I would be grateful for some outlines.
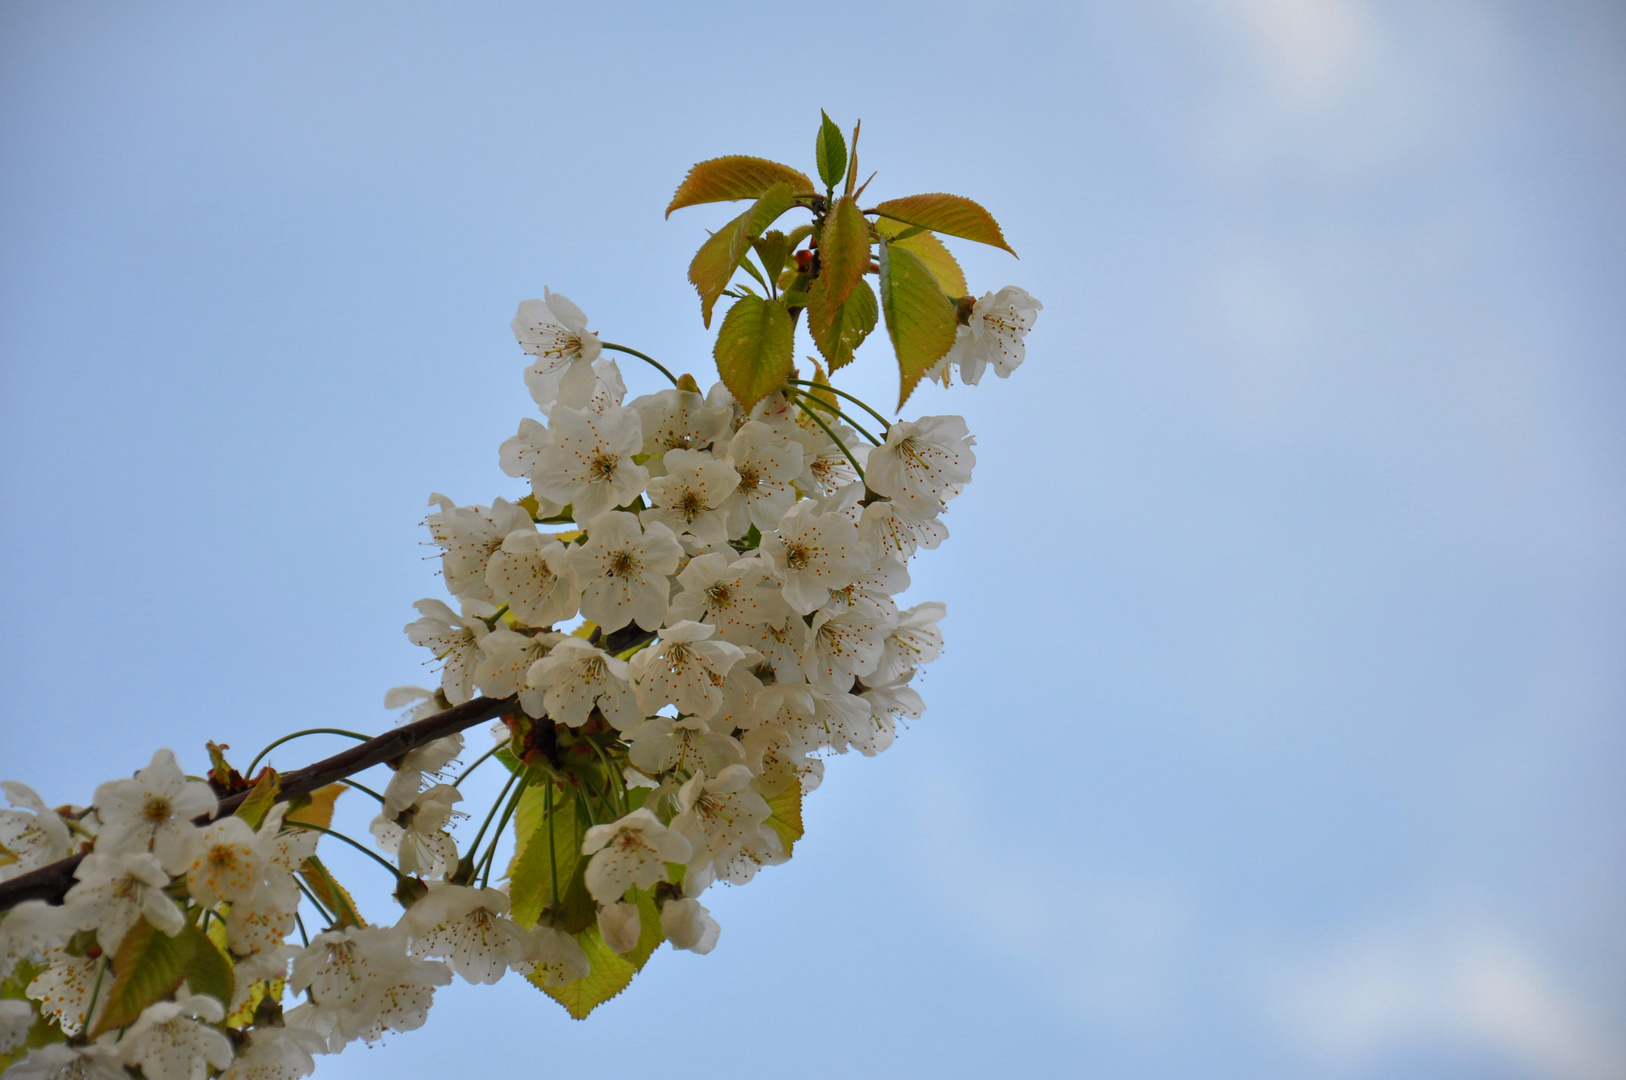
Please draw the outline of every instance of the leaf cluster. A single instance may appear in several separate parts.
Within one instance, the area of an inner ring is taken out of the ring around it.
[[[753,200],[747,209],[708,237],[691,262],[688,277],[700,296],[703,323],[710,328],[714,307],[724,295],[732,298],[712,349],[720,379],[747,410],[794,376],[795,330],[804,312],[809,336],[831,373],[849,365],[883,316],[900,374],[899,410],[923,377],[941,362],[955,344],[969,291],[958,263],[939,237],[951,235],[1013,252],[994,216],[972,199],[945,193],[915,194],[861,205],[870,180],[857,184],[860,125],[854,124],[850,142],[832,119],[822,112],[813,152],[822,195],[810,177],[789,165],[751,156],[731,155],[695,163],[676,191],[665,212],[708,203]],[[786,232],[774,226],[793,211],[809,217]]]

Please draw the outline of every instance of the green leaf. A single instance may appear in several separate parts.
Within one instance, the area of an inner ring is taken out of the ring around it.
[[[884,217],[878,224],[879,230],[893,247],[910,251],[919,257],[936,278],[943,290],[951,299],[967,295],[969,290],[962,271],[957,261],[944,244],[935,235],[916,226],[903,226]]]
[[[777,230],[769,230],[759,238],[751,241],[752,247],[762,264],[763,272],[768,279],[777,282],[789,256],[790,246],[787,235]]]
[[[514,815],[516,851],[508,872],[513,919],[529,930],[547,914],[549,923],[568,933],[577,933],[595,920],[596,907],[585,885],[586,860],[581,857],[581,845],[587,823],[578,816],[575,797],[559,791],[550,779],[528,785]],[[552,814],[549,820],[550,789]]]
[[[755,239],[793,205],[793,193],[789,185],[774,185],[754,205],[708,239],[697,252],[690,265],[689,278],[702,298],[703,321],[708,328],[713,306],[726,288],[741,260]]]
[[[283,998],[285,983],[281,978],[272,980],[259,980],[253,983],[243,1002],[235,1013],[228,1016],[225,1022],[227,1027],[245,1027],[253,1021],[262,1001],[269,997],[273,1002],[280,1002]]]
[[[852,198],[843,197],[836,202],[826,218],[819,242],[819,275],[813,287],[827,289],[829,302],[836,305],[845,300],[869,269],[871,244],[869,224]]]
[[[99,1019],[89,1036],[93,1040],[103,1033],[133,1023],[146,1007],[169,997],[181,984],[202,935],[184,931],[172,938],[143,920],[137,922],[125,935],[113,960],[113,982],[111,988],[104,990],[104,1005]]]
[[[592,966],[587,976],[558,987],[542,986],[540,970],[527,977],[548,995],[561,1003],[574,1019],[584,1019],[599,1005],[622,992],[664,939],[652,891],[633,890],[641,916],[641,932],[637,945],[626,955],[617,955],[605,945],[595,923],[575,936]]]
[[[813,182],[798,170],[770,160],[740,155],[731,155],[698,163],[692,167],[674,195],[666,211],[668,218],[675,209],[704,203],[762,197],[774,185],[787,184],[797,193],[813,194]]]
[[[943,193],[931,193],[911,196],[880,202],[873,212],[900,222],[994,246],[1016,254],[1005,241],[998,223],[984,208],[970,199]]]
[[[304,860],[298,875],[317,898],[335,917],[334,926],[340,928],[348,926],[365,927],[367,923],[356,908],[353,900],[347,890],[337,882],[317,856],[313,855]]]
[[[234,965],[228,957],[209,936],[192,924],[188,924],[182,934],[194,937],[193,951],[190,963],[186,971],[185,981],[194,994],[204,994],[216,998],[225,1009],[232,1003],[235,984]]]
[[[746,297],[735,302],[723,320],[713,354],[722,380],[746,411],[781,384],[791,371],[793,364],[794,326],[784,300],[767,300],[757,297]]]
[[[793,252],[801,242],[811,236],[814,230],[811,223],[804,223],[791,230],[787,235],[787,248]]]
[[[920,380],[954,345],[957,332],[956,309],[920,258],[906,249],[883,242],[881,246],[881,305],[899,365],[900,375],[900,410]]]
[[[839,127],[821,110],[822,121],[816,141],[816,156],[819,174],[827,189],[832,189],[843,179],[847,164],[847,151],[844,137]]]
[[[267,813],[274,804],[280,789],[280,778],[274,769],[267,767],[237,809],[235,815],[245,821],[251,829],[258,830]]]
[[[861,280],[845,301],[834,305],[829,304],[827,294],[815,285],[808,298],[808,328],[816,346],[829,364],[832,372],[838,370],[850,362],[856,349],[876,326],[879,310],[875,294],[867,282]]]
[[[796,840],[800,839],[804,833],[802,818],[802,792],[800,784],[793,776],[790,782],[765,799],[770,809],[770,815],[764,822],[778,834],[784,846],[785,855],[790,855]]]

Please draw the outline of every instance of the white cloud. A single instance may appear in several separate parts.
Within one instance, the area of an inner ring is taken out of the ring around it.
[[[1326,1066],[1354,1068],[1386,1052],[1444,1043],[1496,1053],[1539,1076],[1553,1080],[1605,1080],[1626,1075],[1626,1048],[1603,1033],[1562,988],[1532,948],[1505,929],[1487,925],[1440,927],[1428,919],[1367,932],[1337,945],[1322,956],[1280,965],[1266,981],[1264,1002],[1285,1036]]]

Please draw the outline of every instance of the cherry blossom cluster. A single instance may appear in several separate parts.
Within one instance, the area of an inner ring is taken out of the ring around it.
[[[703,393],[690,377],[631,401],[611,350],[642,355],[601,341],[572,302],[556,294],[521,304],[512,329],[530,361],[524,379],[538,408],[500,448],[500,468],[529,492],[465,507],[437,494],[426,522],[452,602],[425,598],[405,633],[440,665],[438,688],[397,687],[384,702],[417,720],[482,696],[511,702],[489,749],[461,774],[494,759],[507,783],[471,839],[451,767],[466,751],[461,733],[430,741],[392,762],[378,801],[370,832],[405,910],[394,925],[368,925],[315,855],[333,810],[276,800],[275,773],[236,781],[250,794],[234,814],[216,818],[221,785],[187,777],[167,749],[131,778],[101,785],[89,807],[53,809],[22,784],[3,785],[13,809],[0,811],[0,881],[82,854],[64,902],[25,901],[0,917],[0,1057],[8,1080],[298,1080],[314,1071],[316,1057],[423,1025],[436,989],[454,978],[492,984],[513,970],[579,1013],[619,990],[660,942],[705,954],[721,931],[700,897],[715,883],[746,884],[761,867],[785,862],[801,832],[801,798],[819,785],[830,754],[879,754],[925,706],[912,681],[943,650],[941,602],[900,606],[912,557],[949,536],[940,515],[973,476],[973,440],[960,416],[891,422],[823,378],[790,380],[747,411],[719,383]],[[1002,378],[1018,367],[1039,303],[1010,286],[972,302],[935,378],[976,383],[990,364]],[[507,870],[492,881],[499,836],[513,843]]]

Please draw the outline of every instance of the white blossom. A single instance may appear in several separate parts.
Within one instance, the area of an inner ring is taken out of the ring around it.
[[[465,703],[472,697],[475,670],[480,658],[479,642],[489,630],[479,619],[456,615],[444,602],[433,599],[423,599],[412,605],[424,616],[403,628],[413,644],[431,649],[436,659],[442,663],[441,688],[447,699],[453,706]]]
[[[558,987],[587,976],[591,970],[591,965],[581,947],[574,937],[548,925],[539,925],[531,931],[531,948],[528,958],[515,965],[515,969],[527,975],[541,971],[543,986]]]
[[[927,416],[915,421],[901,421],[891,426],[884,443],[872,450],[866,470],[866,482],[872,490],[897,502],[902,511],[912,516],[929,518],[940,512],[942,503],[954,497],[971,478],[975,457],[971,448],[975,441],[969,434],[964,419],[957,416]]]
[[[767,424],[753,421],[745,424],[730,440],[726,457],[739,476],[739,483],[722,508],[726,517],[730,540],[745,536],[753,524],[764,534],[773,528],[796,500],[794,481],[802,472],[802,449],[800,444],[786,439]]]
[[[680,719],[656,715],[623,732],[629,747],[629,759],[634,767],[653,777],[678,771],[714,773],[729,764],[743,761],[743,753],[737,741],[726,733],[712,730],[705,721],[693,716]]]
[[[720,926],[705,907],[693,898],[684,897],[667,901],[661,910],[660,919],[663,932],[675,949],[689,950],[699,954],[709,953],[715,946],[720,934]]]
[[[52,1043],[42,1047],[30,1049],[26,1058],[10,1067],[4,1074],[5,1080],[129,1080],[129,1073],[124,1069],[115,1040],[117,1033],[109,1033],[94,1042],[85,1044]]]
[[[439,777],[462,752],[465,740],[461,733],[455,733],[429,742],[403,754],[384,790],[383,812],[392,816],[412,805],[421,791],[439,781]]]
[[[723,627],[731,625],[756,623],[784,613],[785,605],[777,590],[764,585],[772,572],[772,565],[757,555],[738,557],[731,552],[716,551],[692,558],[675,580],[682,590],[671,601],[669,619],[703,621]]]
[[[686,863],[691,855],[691,846],[684,837],[667,829],[654,814],[644,807],[630,812],[611,824],[593,826],[585,832],[581,854],[592,856],[585,874],[588,891],[601,905],[618,901],[628,887],[649,888],[666,875],[665,862]]]
[[[45,804],[32,788],[14,781],[4,781],[0,785],[11,805],[20,809],[0,810],[0,851],[8,854],[11,860],[0,866],[0,881],[28,872],[67,856],[71,850],[71,833],[59,815]]]
[[[170,874],[181,873],[190,863],[198,832],[192,820],[215,813],[218,799],[206,783],[188,780],[169,749],[159,749],[146,767],[138,771],[132,779],[107,782],[95,789],[94,805],[102,826],[96,842],[97,851],[104,853],[151,850]]]
[[[912,557],[919,548],[936,549],[949,534],[947,527],[935,517],[917,517],[903,511],[895,501],[878,500],[863,508],[859,524],[860,540],[873,547],[880,556],[894,555],[904,558]],[[941,507],[933,507],[933,513]]]
[[[625,954],[637,947],[642,928],[640,908],[636,904],[617,901],[600,907],[597,916],[597,922],[602,940],[614,953]]]
[[[593,364],[601,354],[602,346],[597,335],[587,330],[588,318],[570,299],[545,289],[543,300],[532,299],[521,302],[511,328],[523,351],[538,358],[525,372],[525,380],[537,405],[545,410],[557,402],[574,407],[586,405],[594,389],[595,379]]]
[[[1007,378],[1025,359],[1025,336],[1031,329],[1043,305],[1018,286],[1005,286],[996,293],[988,292],[975,301],[967,324],[959,327],[955,344],[938,366],[938,373],[946,372],[950,365],[958,366],[963,383],[978,384],[986,367],[990,362],[1000,378]]]
[[[670,587],[668,578],[676,571],[683,550],[668,526],[653,521],[645,528],[633,514],[614,511],[595,517],[588,525],[589,540],[574,552],[578,572],[585,590],[581,605],[582,616],[595,622],[607,635],[633,621],[646,630],[659,629],[666,617]]]
[[[632,461],[643,442],[638,412],[628,407],[610,407],[602,413],[560,406],[553,413],[549,444],[536,453],[536,464],[529,477],[539,495],[572,506],[576,521],[584,522],[635,499],[649,481],[648,470]]]
[[[0,1055],[9,1055],[23,1045],[36,1017],[33,1007],[26,1000],[5,999],[0,1001]]]
[[[231,1065],[221,1076],[220,1080],[301,1080],[315,1071],[316,1063],[313,1056],[327,1053],[327,1041],[316,1032],[293,1027],[272,1027],[254,1027],[242,1033],[248,1043],[236,1055]]]
[[[938,659],[944,644],[942,632],[936,625],[946,614],[946,605],[934,601],[918,604],[902,613],[896,625],[884,640],[882,656],[866,681],[876,684],[891,683],[909,671]]]
[[[510,533],[489,560],[485,577],[495,603],[506,605],[517,618],[533,626],[546,626],[569,619],[577,613],[581,593],[567,547],[554,536],[540,533],[532,527]]]
[[[646,715],[653,714],[668,703],[676,705],[680,713],[710,718],[722,703],[721,683],[730,668],[745,657],[740,647],[721,640],[711,640],[717,627],[684,620],[660,630],[658,642],[634,655],[629,665],[640,707]]]
[[[664,456],[665,475],[648,481],[648,494],[652,506],[640,515],[644,521],[658,521],[668,526],[681,540],[688,538],[692,550],[698,551],[724,546],[729,538],[726,518],[722,509],[738,487],[741,477],[728,462],[701,451],[673,449]]]
[[[119,1044],[125,1064],[140,1067],[147,1080],[206,1080],[210,1068],[225,1069],[233,1058],[232,1045],[225,1035],[211,1026],[224,1020],[224,1006],[212,997],[187,994],[170,1001],[161,1001],[147,1007],[125,1034]]]
[[[742,763],[723,768],[714,779],[696,772],[680,789],[677,800],[680,811],[672,820],[671,829],[685,838],[693,848],[684,881],[686,890],[698,887],[689,875],[705,870],[714,860],[726,862],[732,859],[744,845],[755,839],[770,811],[762,797],[751,788],[752,774]]]
[[[397,855],[398,864],[404,874],[426,877],[447,876],[455,867],[458,859],[455,841],[445,830],[454,812],[453,806],[463,798],[454,785],[437,784],[417,795],[409,805],[392,817],[383,812],[372,820],[370,830],[381,850]]]
[[[69,916],[78,927],[96,930],[98,943],[104,951],[114,952],[128,930],[142,918],[171,938],[185,927],[185,918],[180,907],[164,891],[171,880],[156,858],[145,850],[127,854],[106,855],[94,853],[85,856],[74,872],[78,882],[64,897]]]
[[[492,984],[532,954],[532,938],[509,917],[509,896],[496,889],[446,885],[432,889],[409,908],[398,925],[407,932],[415,955],[445,959],[456,973],[472,983]]]
[[[440,510],[427,516],[426,521],[433,543],[443,549],[442,566],[447,589],[454,595],[464,599],[489,602],[493,598],[486,579],[489,560],[510,533],[516,530],[534,527],[529,513],[522,507],[498,497],[489,508],[481,506],[456,507],[445,495],[431,495],[431,505],[439,505]]]
[[[567,637],[548,656],[533,663],[527,675],[527,687],[544,693],[545,716],[578,729],[586,724],[593,709],[597,708],[609,724],[618,729],[629,728],[644,719],[631,686],[628,663],[611,656],[581,638]]]
[[[76,1035],[88,1025],[86,1013],[97,976],[109,958],[96,958],[72,955],[62,948],[55,948],[46,953],[47,967],[31,980],[26,989],[26,995],[39,1003],[40,1012],[53,1018],[67,1035]]]
[[[232,903],[246,902],[253,896],[263,878],[264,866],[254,832],[242,818],[228,815],[203,828],[192,862],[186,873],[188,889],[194,899],[207,907],[221,901]]]
[[[309,991],[310,1001],[287,1014],[287,1024],[313,1030],[327,1038],[330,1052],[336,1052],[354,1038],[374,1042],[387,1030],[407,1031],[422,1025],[432,1000],[433,989],[451,981],[452,973],[442,962],[408,957],[406,932],[397,927],[349,927],[320,933],[295,958],[287,986],[295,992]]]
[[[518,693],[525,684],[526,676],[532,664],[546,656],[553,645],[564,639],[565,635],[545,632],[522,633],[500,626],[480,640],[482,656],[475,669],[475,682],[487,697],[500,698]]]
[[[828,693],[845,693],[852,685],[855,678],[873,672],[882,654],[888,626],[876,615],[859,607],[836,613],[821,611],[815,615],[812,627],[812,644],[802,663],[810,683]]]
[[[642,454],[661,455],[673,450],[702,450],[727,435],[733,412],[731,408],[709,404],[699,393],[674,387],[635,399],[629,404],[640,412],[644,437]]]
[[[797,614],[806,615],[823,606],[829,599],[831,590],[841,588],[853,582],[870,561],[869,552],[861,545],[855,525],[840,514],[820,514],[811,500],[798,503],[777,524],[777,532],[763,536],[761,549],[772,561],[774,569],[782,583],[783,598]]]

